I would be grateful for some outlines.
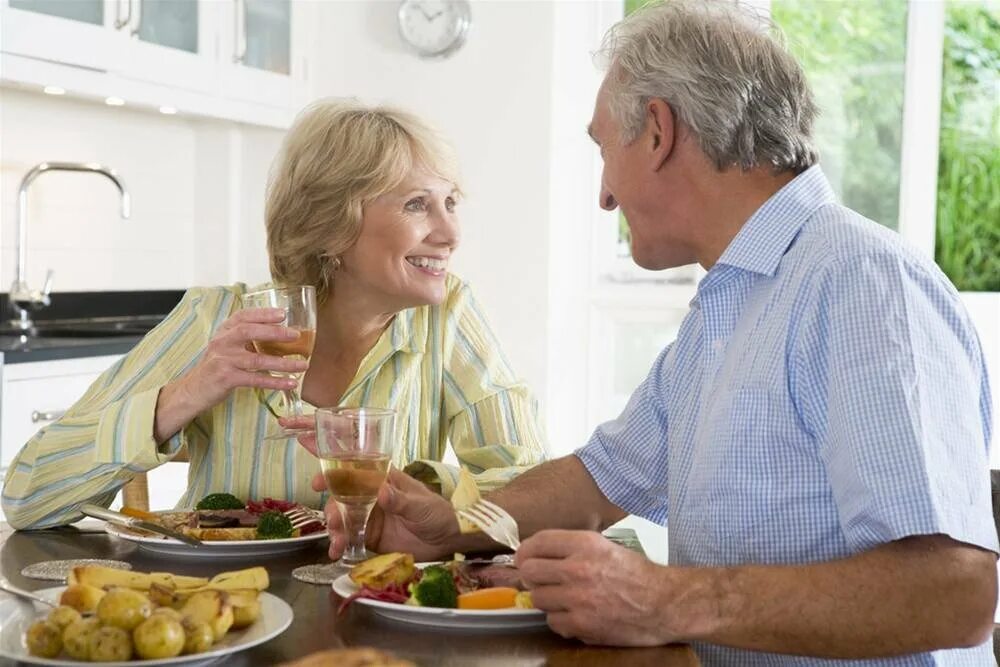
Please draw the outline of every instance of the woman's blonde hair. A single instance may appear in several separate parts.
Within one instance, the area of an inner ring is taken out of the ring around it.
[[[457,167],[452,150],[432,128],[410,113],[382,106],[366,106],[354,99],[327,99],[314,102],[300,114],[286,136],[271,171],[267,190],[265,217],[272,279],[278,285],[315,285],[320,302],[327,297],[340,261],[339,255],[352,246],[360,235],[363,212],[368,202],[396,188],[414,168],[422,168],[458,186]]]

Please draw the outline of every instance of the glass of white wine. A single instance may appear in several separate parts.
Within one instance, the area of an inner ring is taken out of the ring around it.
[[[315,288],[311,286],[297,286],[295,287],[273,287],[246,293],[242,298],[243,308],[277,308],[285,310],[285,318],[281,324],[285,326],[299,331],[299,337],[290,341],[252,341],[257,353],[279,356],[292,359],[309,361],[315,344],[317,314]],[[297,381],[297,387],[283,391],[286,417],[302,417],[301,385],[304,372],[272,372],[274,376],[289,377]],[[310,431],[308,429],[282,428],[277,436],[273,436],[267,439],[294,437]]]
[[[319,408],[316,412],[316,448],[327,486],[341,513],[348,542],[340,561],[332,566],[332,573],[342,573],[345,567],[361,562],[370,556],[365,547],[365,527],[379,490],[386,479],[395,447],[395,410],[367,407]]]

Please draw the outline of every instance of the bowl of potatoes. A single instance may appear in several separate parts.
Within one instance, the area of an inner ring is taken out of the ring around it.
[[[66,585],[34,591],[37,595],[56,604],[55,608],[14,598],[0,599],[0,657],[38,665],[73,665],[83,661],[108,665],[152,665],[197,664],[262,643],[283,632],[292,621],[292,610],[284,601],[264,591],[268,585],[267,571],[260,567],[222,573],[210,579],[159,573],[131,572],[92,566],[74,568]]]

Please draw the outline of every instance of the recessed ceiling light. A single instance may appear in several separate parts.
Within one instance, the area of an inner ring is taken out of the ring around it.
[[[177,108],[170,106],[160,106],[159,109],[160,113],[167,115],[173,115],[177,113]]]
[[[57,86],[52,86],[51,85],[43,87],[43,92],[50,95],[62,95],[66,92],[64,88]]]
[[[122,106],[125,104],[125,100],[119,97],[112,96],[106,98],[105,103],[110,106]]]

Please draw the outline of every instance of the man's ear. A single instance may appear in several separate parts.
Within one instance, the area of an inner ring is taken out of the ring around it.
[[[650,160],[650,166],[655,171],[659,170],[672,152],[676,136],[675,118],[672,110],[668,103],[662,99],[654,98],[647,102],[646,108],[647,126],[647,144]]]

